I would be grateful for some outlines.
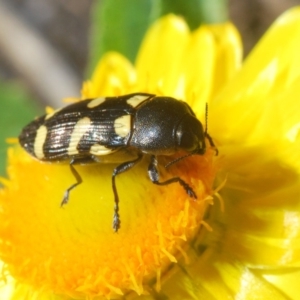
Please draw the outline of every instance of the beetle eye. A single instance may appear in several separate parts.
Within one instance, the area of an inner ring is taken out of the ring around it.
[[[203,154],[205,151],[205,139],[202,125],[200,121],[196,118],[190,115],[186,115],[181,121],[176,131],[176,146],[180,148],[189,152],[194,152],[198,154]]]

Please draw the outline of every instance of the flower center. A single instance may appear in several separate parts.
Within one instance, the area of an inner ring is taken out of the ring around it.
[[[116,234],[112,228],[114,202],[111,184],[111,176],[114,165],[108,164],[98,164],[75,167],[83,179],[83,183],[71,191],[69,203],[61,208],[60,204],[64,191],[75,181],[67,165],[45,164],[33,160],[25,154],[15,155],[16,148],[10,154],[11,166],[9,172],[15,186],[8,185],[3,191],[2,216],[0,233],[3,238],[0,248],[1,254],[10,272],[16,279],[39,288],[48,289],[57,293],[79,297],[102,295],[109,298],[133,291],[142,295],[150,282],[156,286],[160,286],[164,272],[171,263],[176,263],[179,258],[184,255],[188,240],[192,239],[199,230],[205,212],[211,201],[212,187],[214,175],[213,159],[215,152],[209,149],[205,155],[188,157],[171,166],[167,170],[163,167],[168,161],[164,158],[159,158],[160,181],[178,176],[194,189],[198,199],[191,198],[178,182],[163,186],[154,185],[147,176],[148,161],[147,157],[138,165],[128,171],[117,176],[116,183],[120,201],[121,228]]]

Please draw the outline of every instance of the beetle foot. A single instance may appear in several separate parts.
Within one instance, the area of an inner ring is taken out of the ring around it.
[[[113,219],[113,228],[115,232],[119,232],[118,231],[120,228],[120,222],[121,224],[120,218],[118,213],[115,213]]]
[[[181,184],[185,190],[188,195],[193,198],[197,199],[197,195],[196,194],[193,190],[187,183],[183,182]]]
[[[69,190],[67,190],[64,194],[64,196],[60,206],[62,207],[66,204],[68,203],[69,199]]]

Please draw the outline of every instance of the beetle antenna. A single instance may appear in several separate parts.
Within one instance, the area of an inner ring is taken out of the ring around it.
[[[192,155],[194,154],[192,153],[188,153],[190,154],[185,155],[173,160],[173,161],[170,162],[165,165],[165,168],[168,168],[172,165],[183,159]]]
[[[208,133],[208,104],[206,101],[205,117],[205,129],[204,134],[206,138],[207,138],[209,142],[211,147],[215,148],[216,155],[218,155],[218,150],[215,145],[211,137]]]
[[[196,154],[198,151],[198,149],[196,149],[196,150],[192,152],[178,158],[177,158],[170,162],[165,165],[165,168],[167,168],[176,163],[186,158]]]

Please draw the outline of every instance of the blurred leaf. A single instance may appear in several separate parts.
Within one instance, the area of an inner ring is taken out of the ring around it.
[[[148,27],[150,20],[151,0],[128,0],[124,1],[116,0],[103,0],[96,2],[93,8],[93,17],[92,38],[90,63],[91,69],[95,66],[100,57],[106,52],[112,50],[120,52],[133,62],[136,56],[139,46],[144,34]]]
[[[42,109],[37,107],[21,85],[16,83],[0,83],[0,104],[1,108],[0,113],[0,176],[4,176],[6,173],[6,167],[7,151],[8,145],[6,142],[6,138],[14,138],[18,136],[22,128],[34,118],[34,117],[43,113]]]
[[[192,30],[197,28],[200,24],[205,23],[218,23],[226,21],[228,18],[227,10],[228,4],[228,0],[190,0],[186,1],[178,0],[163,0],[159,1],[155,1],[157,6],[155,10],[159,11],[156,14],[164,15],[170,13],[177,14],[183,16],[191,29]]]
[[[134,62],[140,44],[146,31],[150,24],[158,18],[166,14],[171,13],[180,15],[185,18],[191,29],[195,29],[202,23],[212,23],[223,22],[227,20],[227,0],[190,0],[186,1],[180,0],[128,0],[124,1],[116,0],[103,0],[101,1],[96,1],[93,7],[92,22],[91,47],[91,52],[88,70],[90,74],[103,54],[108,51],[118,51],[124,55],[132,62]]]

